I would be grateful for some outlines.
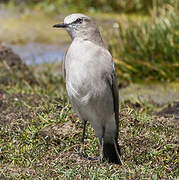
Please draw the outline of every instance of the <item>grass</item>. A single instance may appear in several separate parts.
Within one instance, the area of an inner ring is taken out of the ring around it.
[[[64,90],[64,85],[59,71],[60,67],[56,65],[46,65],[33,67],[28,71],[35,76],[30,78],[30,74],[26,74],[15,67],[10,67],[0,63],[0,145],[0,178],[3,179],[95,179],[177,179],[178,172],[177,159],[178,137],[177,133],[178,129],[177,122],[173,117],[167,117],[157,116],[149,105],[142,103],[137,105],[130,102],[122,102],[120,108],[120,126],[119,141],[122,151],[123,166],[114,165],[106,162],[101,164],[95,159],[99,154],[97,140],[93,130],[88,124],[87,133],[84,146],[79,142],[82,134],[82,124],[71,108]]]
[[[116,25],[116,29],[110,37],[110,39],[108,39],[109,47],[112,53],[117,66],[117,71],[118,75],[121,80],[123,79],[129,82],[137,82],[142,80],[153,81],[176,81],[179,76],[179,58],[178,41],[179,43],[178,18],[177,11],[174,7],[170,6],[166,6],[164,9],[160,8],[157,12],[153,11],[151,13],[151,17],[146,18],[141,21],[135,18],[131,19],[121,18]]]
[[[0,15],[0,22],[2,25],[2,27],[0,31],[0,41],[12,44],[20,44],[22,45],[31,42],[35,42],[49,44],[57,44],[57,43],[63,46],[65,46],[63,44],[70,41],[68,36],[67,36],[65,31],[60,31],[53,28],[51,27],[58,22],[62,21],[63,17],[59,18],[55,17],[51,14],[50,16],[47,12],[46,14],[38,11],[25,10],[25,12],[21,13],[16,9],[14,8],[9,10],[6,6],[4,10],[7,14],[8,15],[4,14]],[[65,37],[66,38],[61,38],[61,37]]]

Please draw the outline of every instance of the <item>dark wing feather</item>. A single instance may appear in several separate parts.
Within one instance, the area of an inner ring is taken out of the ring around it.
[[[111,80],[108,80],[110,88],[111,88],[113,98],[113,102],[115,117],[117,129],[117,136],[118,138],[119,123],[119,100],[118,85],[116,76],[115,71],[113,71],[111,76],[110,79]]]
[[[113,72],[112,77],[112,91],[113,97],[114,107],[115,117],[117,129],[117,133],[118,133],[119,127],[119,98],[118,85],[116,76],[115,72]]]

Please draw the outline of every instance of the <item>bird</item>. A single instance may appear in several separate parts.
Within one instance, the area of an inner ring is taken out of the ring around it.
[[[78,13],[74,13],[65,17],[63,22],[52,26],[55,28],[63,28],[67,31],[71,38],[72,42],[67,51],[63,63],[62,68],[63,76],[66,82],[66,88],[69,100],[72,105],[72,107],[80,119],[84,123],[81,143],[84,143],[86,125],[87,121],[91,124],[99,141],[100,153],[100,161],[103,162],[106,160],[111,163],[122,165],[120,147],[118,143],[119,121],[119,99],[117,79],[113,60],[111,55],[104,43],[100,34],[98,26],[92,18],[86,15]]]

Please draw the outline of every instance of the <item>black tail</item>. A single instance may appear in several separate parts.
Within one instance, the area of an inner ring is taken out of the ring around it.
[[[121,157],[120,157],[121,155],[120,148],[117,142],[117,141],[115,142],[110,143],[106,143],[104,142],[103,150],[104,158],[106,159],[111,163],[119,164],[122,165]]]

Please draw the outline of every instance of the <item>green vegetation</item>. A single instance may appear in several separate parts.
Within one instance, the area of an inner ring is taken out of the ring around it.
[[[177,144],[178,140],[177,131],[177,123],[172,116],[166,118],[154,115],[152,110],[153,105],[140,102],[133,104],[129,101],[122,103],[120,109],[120,129],[119,142],[122,148],[124,166],[113,165],[106,162],[101,164],[96,160],[89,159],[98,156],[97,140],[94,133],[93,129],[88,125],[87,131],[88,137],[83,145],[79,142],[82,134],[82,127],[81,123],[73,111],[64,94],[64,86],[60,75],[59,66],[53,64],[36,66],[28,70],[28,74],[16,67],[9,67],[5,62],[0,65],[0,148],[0,178],[4,179],[8,178],[13,179],[48,179],[52,178],[73,179],[135,179],[173,179],[177,177]],[[30,74],[36,75],[31,78]]]
[[[179,29],[178,31],[179,23],[179,15],[178,17],[175,10],[172,6],[165,10],[161,9],[159,10],[160,15],[156,16],[154,11],[151,17],[141,21],[135,18],[122,20],[118,23],[119,28],[115,32],[115,33],[109,42],[109,46],[114,58],[117,65],[117,71],[120,78],[125,80],[134,82],[144,80],[159,80],[161,81],[166,80],[175,81],[179,76]]]
[[[54,11],[61,12],[65,10],[70,11],[68,10],[86,12],[92,11],[91,12],[97,11],[110,12],[116,12],[135,13],[137,12],[147,14],[150,12],[151,8],[156,7],[154,8],[165,6],[166,4],[171,5],[177,7],[179,7],[179,2],[176,0],[127,0],[123,1],[119,0],[89,0],[85,1],[81,0],[19,0],[10,0],[5,2],[9,2],[10,5],[15,4],[26,4],[34,8],[50,11]]]
[[[68,40],[69,43],[69,37],[65,36],[68,34],[64,31],[54,30],[51,26],[59,21],[60,20],[53,16],[40,12],[36,11],[32,12],[28,12],[28,11],[23,13],[15,12],[9,10],[9,16],[10,17],[6,18],[4,16],[0,16],[0,22],[2,26],[1,28],[0,35],[0,42],[8,42],[12,44],[16,44],[23,45],[27,43],[27,44],[33,42],[49,44],[59,44],[59,47],[64,45]],[[64,37],[66,38],[61,38]]]

